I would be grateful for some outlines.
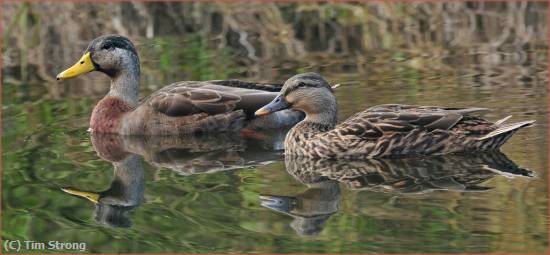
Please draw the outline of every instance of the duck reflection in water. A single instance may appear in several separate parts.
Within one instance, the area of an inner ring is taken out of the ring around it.
[[[262,132],[254,131],[254,138],[244,137],[237,133],[223,133],[203,135],[183,136],[122,136],[123,150],[136,154],[142,155],[146,161],[157,168],[164,168],[169,169],[181,175],[208,173],[244,168],[267,164],[283,158],[279,148],[283,145],[284,135],[278,134],[281,132],[269,131]]]
[[[341,197],[340,188],[337,181],[321,178],[313,183],[307,183],[309,188],[303,193],[293,196],[282,196],[260,195],[261,205],[263,206],[282,213],[287,214],[294,218],[291,226],[299,235],[317,235],[323,230],[325,223],[338,209]]]
[[[282,159],[282,153],[276,150],[283,144],[284,134],[278,134],[283,131],[258,131],[253,134],[255,139],[246,138],[242,135],[229,133],[213,135],[195,136],[128,136],[101,134],[92,133],[91,140],[94,148],[99,157],[112,163],[114,170],[114,175],[110,186],[107,190],[99,192],[84,191],[70,187],[62,188],[67,193],[85,198],[95,203],[94,218],[98,223],[114,227],[130,227],[132,223],[127,213],[143,204],[145,187],[145,175],[142,160],[144,159],[152,165],[158,168],[166,168],[183,175],[215,172],[249,167],[266,164],[276,160]]]
[[[260,195],[261,206],[289,215],[294,218],[291,226],[299,235],[318,235],[323,229],[326,222],[338,209],[341,197],[339,183],[343,183],[350,190],[363,190],[401,194],[412,193],[425,193],[437,190],[462,192],[483,191],[491,188],[479,185],[496,176],[516,177],[514,176],[532,177],[536,175],[533,171],[519,167],[501,152],[489,152],[473,155],[466,154],[460,155],[435,156],[424,158],[382,158],[359,161],[347,160],[315,159],[287,156],[285,162],[287,172],[296,179],[310,188],[301,194],[290,196],[266,195]]]
[[[120,148],[120,140],[109,137],[93,137],[92,140],[97,153],[102,159],[112,162],[114,169],[114,176],[108,189],[100,192],[95,192],[83,191],[72,188],[63,188],[62,190],[70,194],[86,198],[95,204],[94,218],[98,223],[114,227],[129,227],[133,224],[127,214],[133,209],[140,206],[143,201],[143,197],[145,188],[145,182],[144,171],[142,163],[142,156],[126,152]]]

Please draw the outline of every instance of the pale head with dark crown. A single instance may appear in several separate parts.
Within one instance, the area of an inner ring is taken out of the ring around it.
[[[118,35],[104,35],[95,39],[89,44],[80,60],[71,67],[58,74],[56,78],[59,80],[69,79],[93,71],[98,71],[106,74],[112,78],[116,77],[122,70],[126,70],[139,73],[139,60],[137,52],[132,42],[126,37]]]
[[[304,112],[306,114],[306,118],[309,117],[321,115],[335,115],[336,111],[336,99],[333,90],[328,82],[323,77],[316,73],[310,72],[293,76],[286,81],[279,95],[272,102],[255,112],[256,116],[263,116],[278,111],[290,108]],[[332,116],[329,120],[332,121]]]

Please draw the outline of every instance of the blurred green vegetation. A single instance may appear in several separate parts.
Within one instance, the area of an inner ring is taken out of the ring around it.
[[[206,44],[202,42],[200,36],[191,36],[182,43],[178,37],[163,37],[155,38],[151,43],[152,52],[148,52],[147,46],[141,53],[144,59],[148,59],[148,57],[157,58],[158,62],[156,72],[161,74],[172,74],[181,73],[185,74],[183,79],[188,80],[202,80],[227,79],[237,76],[242,68],[239,68],[234,60],[231,56],[231,49],[225,48],[215,50],[208,48]],[[178,75],[175,77],[165,77],[166,80],[182,77]],[[180,47],[184,43],[186,47]],[[186,62],[192,59],[192,63]]]

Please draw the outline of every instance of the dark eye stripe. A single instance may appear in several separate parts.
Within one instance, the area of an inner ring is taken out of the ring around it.
[[[298,89],[296,88],[307,87],[319,87],[316,84],[301,82],[294,88]]]
[[[297,85],[290,89],[285,91],[283,94],[283,96],[285,96],[289,94],[291,92],[296,90],[300,88],[307,87],[318,87],[317,85],[304,82],[299,82]]]

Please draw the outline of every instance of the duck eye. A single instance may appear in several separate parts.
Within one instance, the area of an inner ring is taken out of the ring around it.
[[[298,83],[297,88],[304,87],[308,86],[307,85],[307,84],[303,82],[299,82],[301,83]]]
[[[113,49],[113,45],[109,43],[108,43],[102,46],[103,51],[104,50],[109,50]]]

